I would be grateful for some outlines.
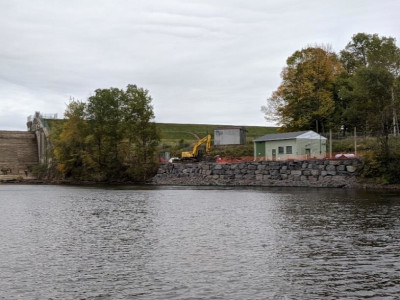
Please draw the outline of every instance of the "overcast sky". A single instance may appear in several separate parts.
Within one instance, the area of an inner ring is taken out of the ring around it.
[[[157,122],[247,125],[267,126],[260,108],[280,83],[280,73],[290,55],[308,45],[321,44],[330,44],[335,52],[343,49],[353,35],[360,32],[377,33],[382,36],[392,36],[400,41],[400,1],[396,0],[295,0],[142,0],[0,0],[0,130],[26,130],[26,117],[37,111],[47,114],[57,113],[61,118],[70,98],[85,100],[98,88],[124,88],[129,84],[135,84],[148,90],[152,97]]]

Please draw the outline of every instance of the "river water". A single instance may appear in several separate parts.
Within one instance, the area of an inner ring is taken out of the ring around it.
[[[17,185],[0,185],[0,299],[271,299],[400,299],[400,194],[335,189],[263,188],[120,187],[114,188]]]

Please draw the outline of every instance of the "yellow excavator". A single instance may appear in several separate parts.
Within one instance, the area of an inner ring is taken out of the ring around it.
[[[211,135],[207,135],[207,136],[197,141],[197,142],[194,146],[192,151],[184,152],[181,153],[181,159],[184,160],[199,160],[199,147],[204,143],[206,143],[205,152],[207,154],[209,154],[211,146]]]

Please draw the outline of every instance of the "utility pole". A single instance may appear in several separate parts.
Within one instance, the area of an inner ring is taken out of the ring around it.
[[[329,157],[330,158],[332,158],[332,131],[330,128],[329,133],[329,154],[330,152]]]
[[[319,132],[319,126],[318,128],[319,123],[318,125],[318,120],[316,120],[316,128],[318,135],[319,133],[320,147],[320,152],[319,150],[320,154],[320,158],[321,156],[322,151],[321,148],[321,136]]]
[[[396,138],[399,134],[399,129],[398,120],[395,107],[394,92],[393,86],[391,89],[392,102],[393,110],[393,133]]]
[[[354,153],[356,157],[357,155],[357,136],[356,127],[354,127]]]

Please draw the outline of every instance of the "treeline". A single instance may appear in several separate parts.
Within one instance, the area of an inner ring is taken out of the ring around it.
[[[53,163],[56,169],[56,176],[64,179],[98,181],[144,181],[155,174],[157,164],[155,159],[158,142],[160,138],[153,121],[154,117],[153,108],[151,104],[152,99],[147,91],[134,85],[128,85],[126,90],[115,88],[96,90],[93,96],[89,97],[87,101],[72,100],[67,106],[65,113],[66,120],[59,126],[52,129]]]
[[[399,135],[398,115],[400,111],[400,50],[396,45],[396,40],[392,37],[386,37],[375,34],[358,33],[354,35],[345,48],[338,53],[333,52],[328,46],[309,47],[297,51],[287,59],[287,63],[281,74],[282,82],[267,100],[267,105],[262,107],[266,119],[280,123],[282,131],[307,130],[311,129],[320,132],[336,131],[348,132],[356,128],[365,135],[372,135],[377,137],[377,147],[370,155],[371,165],[377,166],[372,170],[367,171],[376,176],[383,176],[390,173],[388,181],[397,181],[393,178],[399,177],[400,153],[397,149],[397,141],[391,137]],[[393,165],[392,170],[388,170],[388,164]]]

